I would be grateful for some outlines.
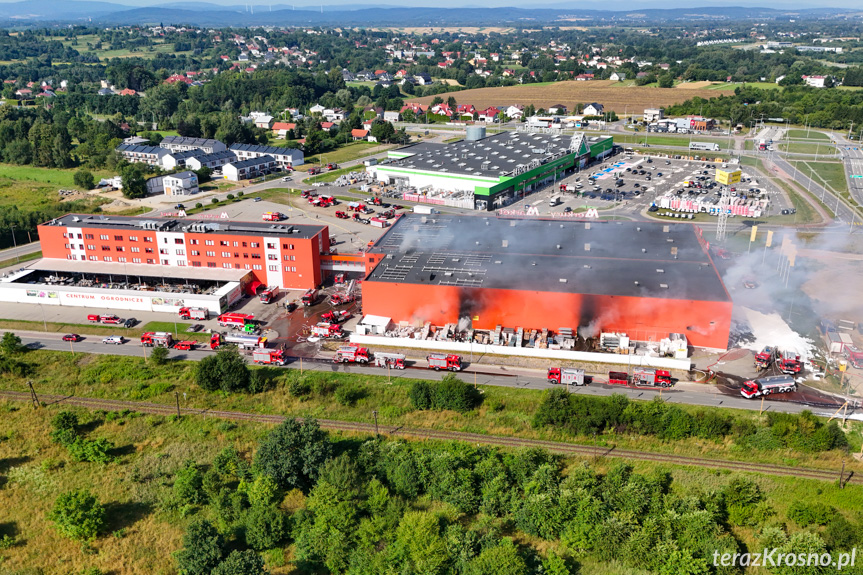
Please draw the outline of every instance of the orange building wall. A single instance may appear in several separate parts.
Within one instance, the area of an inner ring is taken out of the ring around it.
[[[460,317],[469,316],[474,319],[473,326],[479,329],[493,329],[498,325],[514,328],[537,329],[547,328],[553,331],[563,327],[595,326],[597,330],[623,332],[637,340],[659,340],[671,333],[684,333],[692,346],[727,350],[732,308],[731,302],[713,302],[686,300],[493,289],[483,289],[365,281],[363,285],[363,313],[388,317],[396,321],[427,321],[435,325],[457,322]]]

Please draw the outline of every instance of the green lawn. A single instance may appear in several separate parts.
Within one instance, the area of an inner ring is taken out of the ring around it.
[[[830,140],[829,136],[825,133],[813,130],[797,129],[790,129],[786,134],[786,138],[793,140],[797,139],[816,140],[824,141],[826,142]]]
[[[845,175],[844,164],[840,162],[793,162],[792,165],[796,167],[804,174],[808,176],[812,176],[815,182],[828,185],[831,189],[844,195],[848,192],[846,176]]]
[[[678,136],[670,135],[658,135],[639,133],[625,136],[619,143],[626,146],[632,146],[643,145],[645,142],[652,146],[672,146],[688,148],[690,141],[697,142],[705,142],[718,143],[721,148],[726,148],[728,144],[728,139],[704,137],[693,135],[682,135]]]
[[[77,170],[73,169],[66,170],[14,165],[0,163],[0,178],[21,182],[51,184],[58,187],[69,188],[75,188],[74,181],[74,175]],[[115,174],[105,170],[92,172],[97,181],[103,177],[110,177]]]
[[[835,147],[831,144],[822,144],[814,142],[804,142],[792,141],[790,142],[784,142],[779,144],[780,149],[789,153],[808,154],[831,154],[835,153]]]
[[[782,87],[775,83],[771,82],[747,82],[743,83],[735,82],[732,83],[720,82],[703,89],[710,90],[727,90],[745,86],[748,87],[763,89],[782,89]]]
[[[306,156],[305,161],[308,163],[341,163],[358,159],[374,153],[383,152],[396,146],[388,145],[371,142],[352,142],[336,150],[321,154]]]

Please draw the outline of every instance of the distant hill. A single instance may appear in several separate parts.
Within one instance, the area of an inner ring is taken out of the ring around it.
[[[11,3],[0,3],[0,25],[32,23],[57,23],[86,21],[106,25],[124,25],[158,23],[186,24],[217,27],[271,25],[279,26],[306,25],[334,26],[339,25],[382,26],[453,26],[482,25],[529,26],[539,24],[565,23],[569,17],[579,17],[580,24],[601,23],[690,21],[701,20],[735,20],[759,18],[777,18],[788,14],[799,18],[822,17],[830,13],[840,13],[839,9],[786,10],[758,7],[697,7],[616,11],[558,7],[541,9],[467,7],[457,8],[353,5],[349,6],[324,6],[323,11],[307,8],[295,10],[284,4],[255,7],[254,13],[242,5],[219,5],[207,2],[179,1],[142,7],[135,7],[107,2],[68,0],[25,0]]]

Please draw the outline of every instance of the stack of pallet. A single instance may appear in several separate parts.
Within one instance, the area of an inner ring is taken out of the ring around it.
[[[522,347],[524,339],[524,332],[523,328],[519,327],[517,328],[516,337],[516,347]]]

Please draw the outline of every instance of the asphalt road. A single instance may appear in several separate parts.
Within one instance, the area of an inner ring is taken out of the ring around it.
[[[761,401],[744,399],[735,390],[719,386],[690,383],[679,383],[675,388],[664,390],[626,387],[595,382],[585,386],[569,388],[571,392],[591,396],[608,396],[615,393],[621,393],[631,399],[649,400],[659,396],[666,402],[702,406],[756,410],[761,408]],[[42,334],[17,332],[23,343],[32,349],[144,357],[150,350],[141,346],[135,339],[122,345],[102,344],[102,336],[89,336],[80,342],[72,344],[62,341],[62,334]],[[482,386],[486,385],[539,390],[552,388],[541,371],[521,369],[503,366],[478,365],[476,374],[469,364],[459,376],[464,380]],[[385,376],[385,371],[374,367],[331,363],[326,357],[303,358],[301,367],[305,370],[351,373],[372,373]],[[764,410],[795,413],[808,409],[819,415],[832,415],[833,409],[815,408],[805,404],[775,399],[764,401]],[[391,370],[389,375],[395,380],[402,376],[414,379],[441,379],[446,373],[432,371],[421,367],[409,368],[403,371]],[[169,358],[197,361],[213,353],[208,348],[192,351],[169,350]],[[293,358],[289,366],[296,369],[300,367],[301,358]]]

